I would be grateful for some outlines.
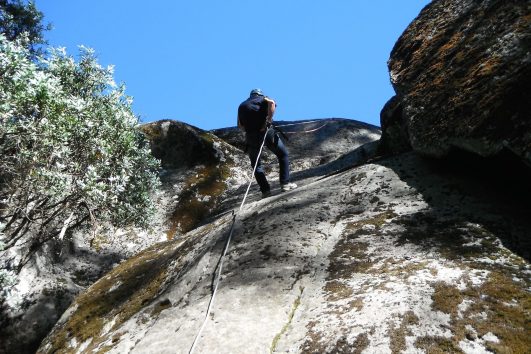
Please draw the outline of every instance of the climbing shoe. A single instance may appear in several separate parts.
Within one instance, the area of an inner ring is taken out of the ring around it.
[[[281,185],[281,189],[283,192],[291,190],[297,188],[297,184],[293,183],[286,183]]]

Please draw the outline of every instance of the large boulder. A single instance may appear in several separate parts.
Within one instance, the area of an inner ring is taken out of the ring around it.
[[[213,140],[209,133],[203,130],[185,123],[173,120],[162,120],[145,124],[141,126],[142,132],[146,135],[150,142],[152,153],[156,158],[161,160],[161,165],[166,169],[170,168],[191,167],[200,164],[212,164],[217,162],[216,154],[216,150],[213,145]]]
[[[499,200],[494,190],[485,188],[485,181],[458,175],[440,175],[431,166],[431,162],[409,152],[343,171],[326,178],[299,180],[297,189],[261,200],[253,190],[233,226],[231,214],[225,214],[177,239],[157,244],[118,265],[76,299],[41,345],[37,353],[189,353],[193,342],[205,322],[204,330],[198,340],[195,353],[441,353],[526,353],[531,346],[529,331],[529,262],[518,255],[519,250],[529,250],[529,205]],[[215,299],[211,302],[215,274],[222,273]],[[230,231],[232,238],[223,263],[219,263]],[[210,302],[212,311],[205,316]]]
[[[531,58],[530,49],[531,39],[530,22],[531,14],[529,1],[513,0],[437,0],[430,3],[408,27],[394,46],[388,64],[392,83],[397,95],[392,104],[387,104],[381,115],[387,120],[382,123],[384,141],[391,150],[401,150],[409,143],[414,150],[429,156],[441,157],[456,149],[462,149],[484,156],[494,156],[504,149],[513,153],[531,166],[531,112],[529,104],[531,100]],[[392,127],[394,131],[385,128]]]
[[[209,216],[216,211],[219,203],[227,190],[240,184],[245,181],[246,159],[242,152],[211,133],[185,123],[173,120],[162,120],[142,125],[141,129],[149,139],[153,155],[160,160],[163,168],[161,175],[162,186],[164,197],[161,206],[167,213],[165,219],[169,221],[166,233],[169,240],[197,227]]]

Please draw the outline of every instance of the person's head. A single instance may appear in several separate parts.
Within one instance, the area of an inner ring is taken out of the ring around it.
[[[257,88],[256,88],[252,90],[251,89],[250,96],[250,97],[257,96],[264,96],[264,95],[261,89]]]

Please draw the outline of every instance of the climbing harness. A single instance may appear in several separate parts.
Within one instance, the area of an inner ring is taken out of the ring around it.
[[[193,353],[200,337],[205,327],[212,308],[217,291],[220,281],[221,277],[223,262],[225,256],[228,251],[234,229],[235,222],[238,215],[242,210],[249,192],[251,186],[253,181],[253,177],[256,171],[257,166],[261,155],[267,134],[270,128],[269,127],[266,131],[265,135],[259,150],[258,156],[254,165],[253,169],[248,186],[238,211],[236,212],[232,211],[232,222],[231,226],[224,249],[214,272],[215,276],[213,281],[212,288],[213,288],[211,297],[208,305],[207,312],[204,319],[200,329],[195,338],[190,349],[189,354]]]

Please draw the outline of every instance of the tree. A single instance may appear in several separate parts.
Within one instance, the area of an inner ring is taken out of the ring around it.
[[[51,28],[50,24],[44,25],[42,22],[44,15],[36,7],[33,1],[26,2],[21,0],[0,0],[0,31],[8,40],[12,41],[16,39],[24,39],[26,45],[29,49],[32,56],[34,56],[39,52],[38,45],[46,43],[42,33]]]
[[[24,249],[23,256],[10,262],[20,268],[44,243],[52,239],[62,240],[67,230],[77,227],[107,222],[117,226],[129,225],[146,226],[154,210],[152,196],[159,184],[157,172],[160,164],[152,156],[145,138],[138,130],[138,119],[131,110],[131,99],[125,95],[125,86],[115,86],[112,67],[104,68],[98,64],[92,50],[82,47],[78,63],[61,49],[52,50],[48,58],[35,63],[28,58],[30,50],[17,41],[13,42],[0,35],[0,247]]]

